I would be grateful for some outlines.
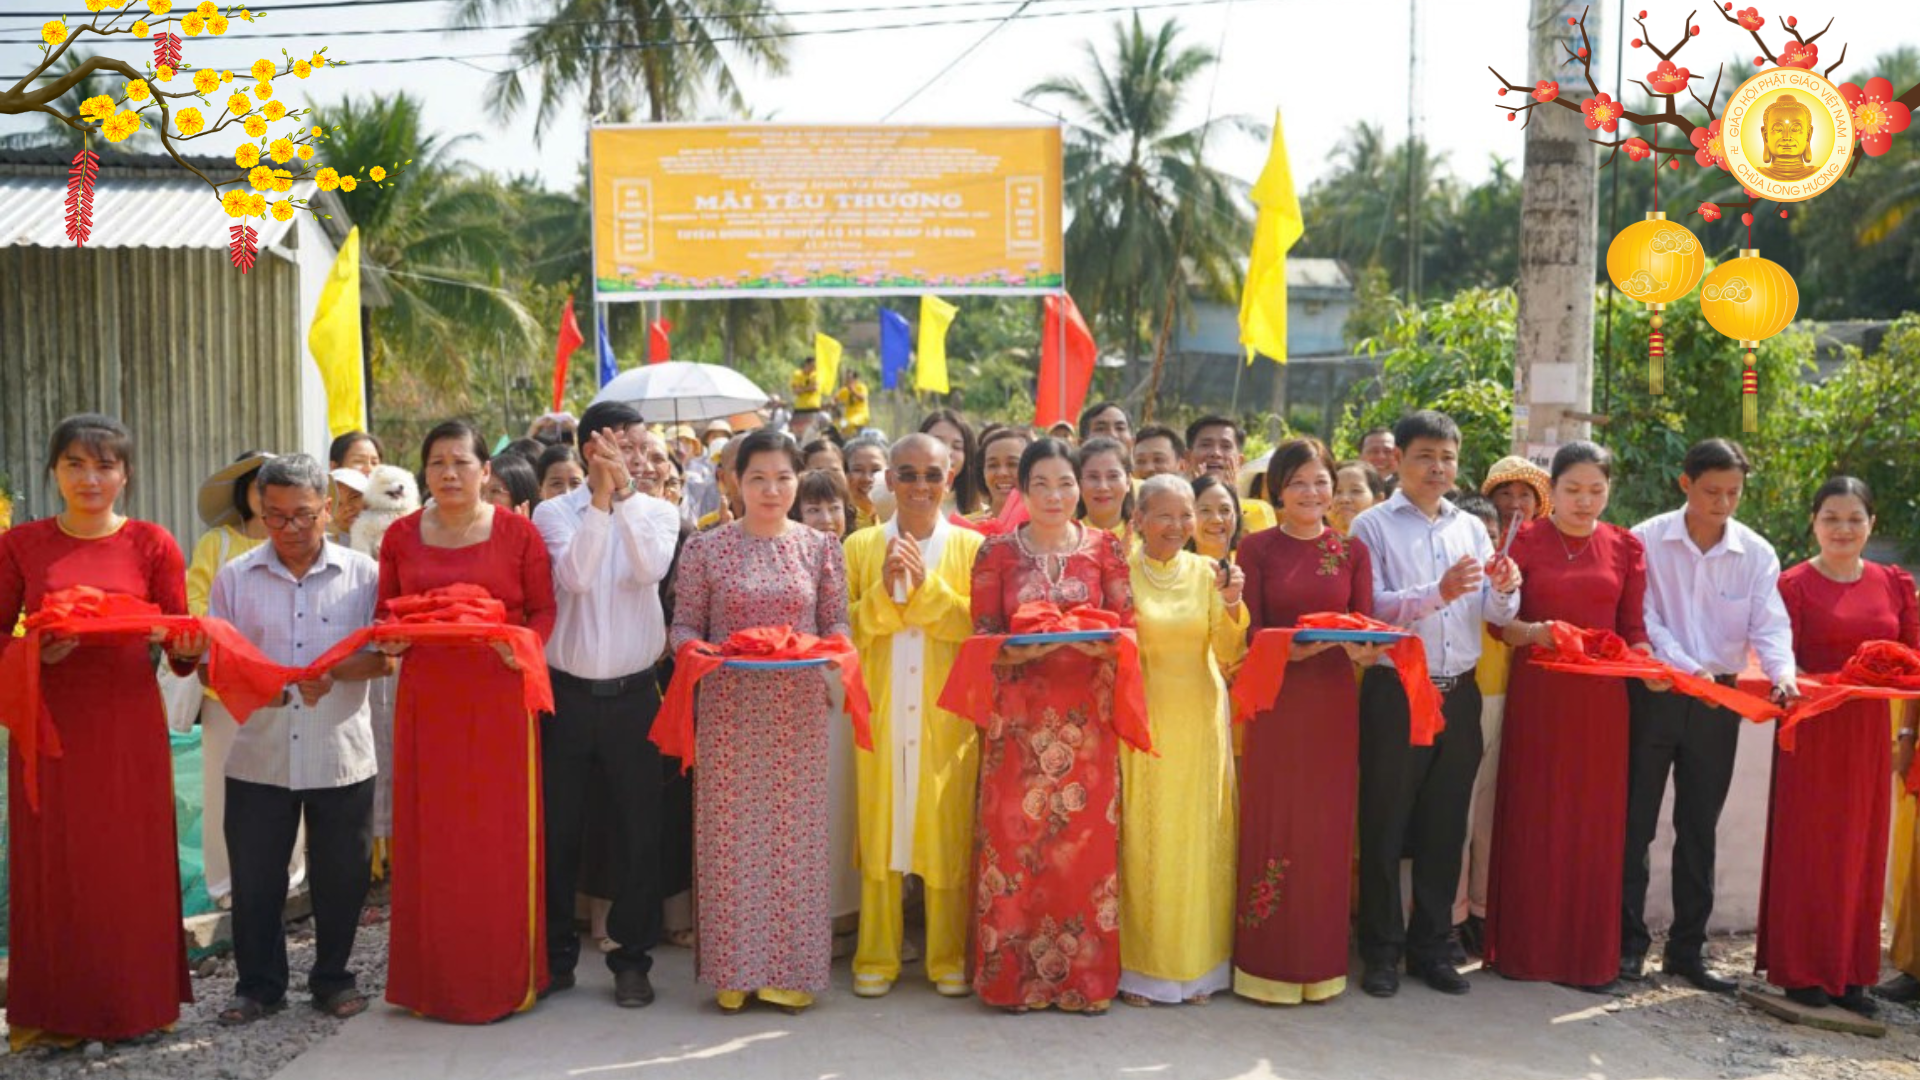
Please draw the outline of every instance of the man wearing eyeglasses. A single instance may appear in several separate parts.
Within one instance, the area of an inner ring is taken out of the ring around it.
[[[856,531],[845,541],[851,623],[872,702],[873,750],[856,755],[862,891],[854,991],[865,998],[886,995],[900,974],[903,931],[902,888],[906,874],[919,874],[925,891],[926,975],[944,997],[966,997],[965,949],[978,748],[974,726],[935,705],[971,625],[971,570],[983,537],[942,515],[951,462],[949,446],[930,435],[904,436],[891,448],[887,482],[897,508],[891,521]]]
[[[369,882],[375,765],[367,680],[389,674],[389,659],[369,649],[353,656],[313,680],[289,685],[275,706],[257,710],[236,736],[225,765],[226,837],[231,862],[233,939],[238,979],[233,999],[219,1017],[223,1024],[245,1024],[283,1007],[289,976],[283,921],[289,862],[303,817],[317,950],[308,983],[314,1007],[337,1018],[355,1015],[368,1006],[347,966]],[[378,569],[372,558],[327,541],[329,473],[310,455],[296,454],[265,461],[255,482],[269,542],[223,566],[212,583],[208,614],[229,621],[276,664],[305,668],[342,639],[374,622]]]

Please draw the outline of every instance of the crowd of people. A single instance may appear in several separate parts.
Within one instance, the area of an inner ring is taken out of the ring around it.
[[[898,439],[870,429],[857,379],[832,401],[803,369],[791,419],[752,430],[650,426],[632,404],[602,403],[497,452],[464,420],[437,425],[402,467],[366,432],[335,439],[328,460],[251,450],[209,477],[190,563],[169,534],[118,509],[138,470],[138,433],[92,413],[59,424],[46,459],[62,503],[0,535],[0,621],[40,617],[84,586],[210,620],[193,632],[30,635],[58,756],[41,756],[32,806],[16,740],[11,769],[12,1042],[129,1038],[170,1025],[188,994],[164,727],[182,692],[206,740],[208,886],[232,911],[238,980],[221,1022],[246,1024],[285,1006],[290,983],[281,906],[300,881],[311,894],[318,951],[307,981],[313,1006],[345,1018],[368,1006],[347,961],[373,877],[391,879],[389,1002],[447,1022],[496,1021],[576,984],[579,894],[622,1007],[649,1005],[653,949],[687,943],[719,1008],[804,1010],[828,987],[837,878],[858,880],[853,993],[884,997],[904,974],[908,917],[924,918],[923,974],[938,993],[1016,1012],[1203,1003],[1221,992],[1279,1007],[1340,996],[1356,951],[1366,995],[1394,996],[1403,974],[1445,994],[1467,993],[1470,955],[1503,976],[1608,992],[1646,976],[1648,851],[1669,779],[1674,786],[1673,927],[1664,940],[1663,970],[1710,992],[1733,986],[1705,962],[1719,820],[1732,778],[1740,717],[1658,680],[1598,679],[1530,663],[1564,626],[1608,632],[1679,672],[1733,686],[1754,657],[1777,702],[1879,638],[1920,646],[1914,580],[1866,558],[1875,498],[1859,479],[1833,477],[1807,505],[1818,555],[1783,573],[1772,546],[1735,517],[1751,463],[1730,440],[1701,441],[1681,461],[1676,508],[1629,528],[1605,521],[1615,461],[1591,441],[1562,445],[1547,468],[1509,457],[1472,488],[1460,484],[1460,429],[1425,410],[1364,436],[1352,461],[1297,437],[1250,470],[1240,425],[1224,417],[1136,429],[1122,406],[1099,402],[1063,431],[973,422],[944,408]],[[1915,733],[1866,700],[1810,721],[1774,760],[1757,964],[1796,1001],[1872,1010],[1894,775],[1910,763]],[[217,620],[300,677],[242,722],[222,704]],[[1394,640],[1255,642],[1329,615],[1397,627]],[[315,659],[374,626],[401,627],[316,673]],[[1246,707],[1237,685],[1256,676],[1277,689],[1270,704]],[[1920,1000],[1915,970],[1881,996]]]

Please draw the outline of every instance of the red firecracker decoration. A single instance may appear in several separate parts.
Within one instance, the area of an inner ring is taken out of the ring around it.
[[[182,39],[179,35],[171,33],[163,33],[155,37],[154,67],[164,66],[178,70],[181,64],[182,54]]]
[[[88,149],[82,149],[72,160],[66,194],[66,236],[78,246],[82,246],[90,238],[94,188],[97,177],[99,157]]]
[[[230,262],[244,274],[250,271],[257,259],[257,232],[250,224],[243,222],[230,227]]]

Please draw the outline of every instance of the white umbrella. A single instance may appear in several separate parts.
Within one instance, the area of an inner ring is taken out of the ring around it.
[[[593,402],[617,401],[634,404],[647,422],[670,423],[716,419],[756,410],[767,404],[770,397],[742,374],[724,366],[680,361],[668,361],[639,366],[619,374],[598,392]]]

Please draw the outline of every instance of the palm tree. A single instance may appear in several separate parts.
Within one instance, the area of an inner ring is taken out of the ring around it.
[[[0,137],[0,149],[54,148],[77,151],[83,146],[84,133],[59,119],[49,116],[43,120],[41,129]],[[80,79],[65,93],[48,104],[62,116],[76,116],[84,99],[100,95],[119,96],[126,79],[114,72],[98,71]],[[96,152],[138,153],[152,148],[153,138],[149,129],[143,129],[120,144],[109,144],[104,138],[96,137],[90,141]],[[56,81],[80,67],[92,54],[76,48],[68,48],[42,78],[50,82]]]
[[[536,120],[537,140],[572,95],[585,94],[588,119],[644,115],[652,122],[680,119],[692,114],[708,94],[734,113],[747,108],[735,73],[739,64],[780,75],[787,70],[787,21],[765,0],[460,0],[453,11],[455,26],[474,26],[500,15],[541,17],[545,23],[523,35],[512,48],[516,65],[494,79],[492,111],[505,120],[525,106],[528,90],[523,72],[537,73],[540,83]]]
[[[1150,34],[1136,13],[1130,23],[1116,22],[1110,61],[1088,44],[1089,77],[1056,76],[1033,85],[1023,96],[1029,102],[1052,102],[1071,110],[1064,157],[1066,203],[1071,217],[1065,240],[1066,261],[1076,281],[1072,290],[1081,309],[1123,340],[1130,365],[1170,289],[1181,312],[1188,301],[1183,272],[1218,299],[1231,299],[1243,274],[1239,264],[1251,238],[1244,184],[1203,164],[1209,139],[1224,127],[1264,138],[1266,128],[1241,116],[1219,117],[1185,130],[1171,130],[1193,81],[1218,61],[1211,49],[1181,43],[1179,23],[1170,19]]]
[[[454,153],[469,137],[449,139],[423,130],[418,99],[403,93],[390,97],[350,98],[315,110],[313,122],[331,131],[321,159],[343,170],[381,165],[392,173],[380,186],[364,182],[350,199],[351,213],[361,232],[363,265],[391,298],[391,305],[374,313],[374,361],[415,365],[433,383],[450,388],[465,382],[469,358],[479,350],[526,349],[540,331],[521,300],[508,287],[509,268],[518,270],[512,201],[504,184],[489,176],[469,177]]]

